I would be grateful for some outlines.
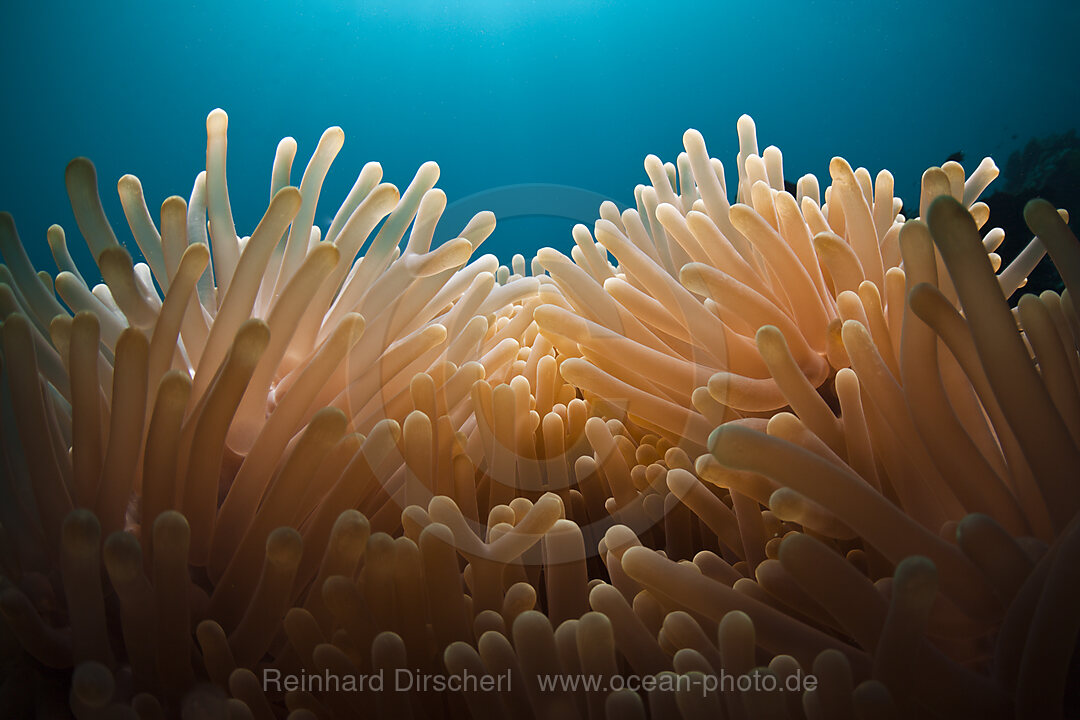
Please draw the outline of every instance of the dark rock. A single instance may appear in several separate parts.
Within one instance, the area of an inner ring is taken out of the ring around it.
[[[1022,150],[1013,153],[1007,161],[1001,180],[1004,189],[982,198],[990,207],[990,217],[983,230],[999,227],[1005,231],[1005,239],[998,251],[1005,266],[1031,241],[1032,234],[1023,221],[1023,207],[1032,198],[1042,198],[1069,212],[1071,229],[1077,231],[1076,215],[1080,210],[1080,141],[1074,129],[1064,133],[1030,140]],[[1010,303],[1015,304],[1022,293],[1040,293],[1045,290],[1063,291],[1063,282],[1047,256],[1029,276],[1027,284],[1010,298]]]

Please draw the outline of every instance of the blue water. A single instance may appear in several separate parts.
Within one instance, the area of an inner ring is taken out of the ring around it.
[[[1072,0],[908,2],[746,0],[674,4],[593,0],[422,2],[415,0],[321,0],[317,2],[1,2],[0,17],[0,208],[12,212],[36,263],[50,269],[44,231],[54,222],[64,225],[79,264],[90,263],[67,204],[62,171],[70,158],[85,154],[96,162],[105,208],[122,239],[128,235],[114,185],[124,172],[141,177],[153,215],[167,195],[187,195],[205,160],[205,115],[219,105],[230,113],[228,182],[238,228],[249,233],[266,207],[274,148],[288,134],[300,143],[292,180],[295,184],[324,127],[341,125],[347,140],[325,184],[317,222],[325,226],[365,161],[379,160],[387,179],[403,188],[423,160],[437,160],[450,203],[506,185],[554,182],[631,204],[646,153],[674,161],[687,126],[703,131],[712,153],[731,169],[737,149],[734,122],[744,112],[756,118],[761,144],[783,148],[788,179],[810,171],[826,179],[829,158],[838,154],[873,171],[892,169],[899,193],[912,202],[922,170],[963,149],[969,170],[987,153],[1000,164],[1030,137],[1075,127],[1080,116],[1075,44],[1080,30],[1080,4]],[[571,219],[518,217],[504,220],[485,248],[508,262],[512,252],[569,246]]]

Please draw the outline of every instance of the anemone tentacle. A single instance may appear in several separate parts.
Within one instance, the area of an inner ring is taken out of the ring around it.
[[[314,223],[324,180],[345,138],[340,127],[325,131],[297,187],[290,184],[297,143],[287,137],[276,148],[268,207],[249,237],[237,235],[226,176],[228,117],[219,109],[208,116],[206,166],[188,196],[166,198],[155,222],[137,177],[123,176],[117,186],[138,257],[121,242],[102,209],[94,165],[79,157],[64,175],[74,214],[103,282],[72,262],[61,227],[47,233],[56,274],[33,267],[8,213],[0,213],[3,404],[0,522],[0,609],[14,638],[0,704],[13,717],[58,692],[74,717],[176,717],[196,705],[229,717],[342,718],[418,714],[433,717],[809,717],[1060,717],[1080,624],[1075,610],[1080,448],[1080,248],[1063,212],[1037,200],[1024,213],[1036,238],[1004,269],[981,195],[998,171],[988,158],[968,177],[955,161],[923,174],[918,218],[903,217],[891,176],[832,159],[828,187],[806,175],[788,192],[780,150],[760,147],[751,118],[738,120],[739,152],[730,173],[692,129],[675,164],[650,155],[631,210],[605,203],[593,228],[575,226],[570,255],[548,248],[506,264],[477,250],[496,228],[493,213],[479,212],[449,241],[432,246],[446,203],[435,162],[422,165],[404,191],[384,180],[378,163],[366,164],[325,232]],[[462,693],[288,690],[265,683],[266,672],[321,678],[404,672],[454,676]],[[721,691],[704,680],[724,672],[783,682],[812,672],[818,687],[784,695],[752,690]],[[1006,300],[1048,251],[1068,289],[1024,296],[1014,311]],[[603,691],[542,692],[539,678],[562,674],[600,678]],[[629,672],[656,680],[650,691],[615,690],[611,677]],[[509,687],[485,694],[464,681],[480,674],[510,677]]]

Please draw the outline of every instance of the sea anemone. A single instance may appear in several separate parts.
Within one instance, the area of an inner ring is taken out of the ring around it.
[[[994,253],[1004,233],[981,230],[989,211],[977,198],[998,173],[988,158],[968,177],[955,161],[924,174],[918,219],[903,218],[892,180],[834,158],[826,191],[809,175],[787,192],[779,149],[759,150],[752,120],[740,118],[736,203],[730,204],[724,168],[693,129],[675,165],[649,156],[633,210],[604,203],[593,231],[578,225],[570,258],[550,248],[507,265],[474,252],[494,229],[494,215],[480,212],[450,241],[431,247],[446,202],[434,163],[423,164],[403,193],[366,164],[325,233],[313,223],[323,181],[345,138],[339,127],[325,131],[297,187],[289,185],[297,144],[288,137],[276,148],[268,209],[250,237],[237,237],[226,186],[226,113],[208,115],[206,164],[188,199],[167,198],[155,224],[133,175],[117,183],[125,217],[144,261],[136,263],[105,219],[91,162],[72,160],[65,177],[74,215],[104,282],[91,288],[72,260],[58,225],[47,233],[57,275],[34,269],[7,213],[0,215],[4,444],[0,608],[8,621],[4,710],[15,717],[36,706],[82,717],[580,716],[585,717],[1060,717],[1080,621],[1076,612],[1080,443],[1080,322],[1071,296],[1080,291],[1080,250],[1062,212],[1036,200],[1025,213],[1036,240],[1006,269]],[[412,677],[507,676],[505,689],[417,685],[408,691],[268,685],[267,677],[362,678],[403,672]],[[1048,250],[1067,291],[1024,296],[1014,311],[1005,302]],[[812,674],[817,683],[790,693],[710,684],[721,673],[779,683]],[[545,684],[554,676],[596,678],[597,687]],[[624,688],[628,675],[653,680]]]

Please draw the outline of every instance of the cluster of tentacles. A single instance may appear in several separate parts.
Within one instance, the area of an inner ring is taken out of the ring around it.
[[[507,265],[475,252],[496,226],[492,213],[479,213],[450,241],[431,247],[446,201],[434,162],[423,165],[403,193],[368,163],[325,231],[312,225],[324,178],[344,139],[340,128],[327,129],[295,188],[293,139],[278,144],[267,211],[249,237],[237,236],[226,186],[226,114],[209,114],[206,164],[189,197],[165,199],[155,222],[136,177],[121,177],[117,190],[141,260],[120,243],[102,209],[93,165],[77,158],[65,173],[72,209],[104,282],[92,285],[72,261],[59,225],[47,232],[56,274],[33,268],[9,214],[0,214],[3,403],[0,550],[4,716],[280,718],[424,717],[741,718],[1061,717],[1079,628],[1080,320],[1080,248],[1062,212],[1036,200],[1025,212],[1035,240],[1005,269],[980,194],[998,173],[988,159],[969,177],[954,161],[924,173],[918,219],[904,219],[892,180],[834,158],[824,194],[811,175],[786,192],[780,150],[759,151],[752,120],[740,119],[735,193],[695,130],[674,165],[649,156],[633,210],[604,203],[594,228],[575,227],[571,257],[550,248]],[[508,676],[509,688],[455,692],[272,688],[266,672],[351,677],[390,672]],[[699,681],[722,673],[776,681],[813,674],[817,684],[802,691],[714,688]],[[1005,302],[1048,251],[1068,289]],[[599,690],[543,684],[554,676],[596,678]]]

